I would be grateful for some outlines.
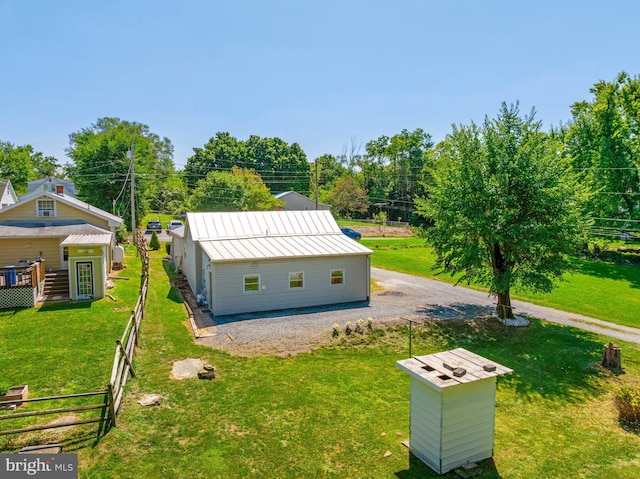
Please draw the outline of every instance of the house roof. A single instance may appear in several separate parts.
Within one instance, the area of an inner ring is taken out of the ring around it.
[[[324,210],[310,211],[223,212],[205,213],[187,213],[187,228],[193,240],[199,242],[203,250],[213,262],[222,262],[244,260],[350,255],[370,255],[372,251],[344,235],[329,211]]]
[[[60,185],[64,186],[64,190],[67,195],[75,196],[75,186],[72,182],[51,176],[49,176],[41,179],[28,182],[27,187],[28,193],[36,191],[44,191],[39,187],[47,185]]]
[[[112,233],[96,226],[85,223],[79,220],[36,221],[25,221],[13,220],[11,221],[5,221],[0,223],[0,237],[22,238],[45,237],[52,238],[57,238],[75,234],[93,235],[98,234],[107,234],[111,235]]]
[[[112,235],[111,233],[106,234],[72,234],[68,236],[65,240],[61,242],[61,246],[97,246],[108,245],[111,243]]]
[[[275,198],[286,202],[288,197],[297,197],[305,200],[308,202],[315,204],[315,200],[312,199],[295,191],[291,190],[292,191],[287,191],[278,193],[274,195]],[[318,203],[319,206],[330,207],[331,205],[323,203]]]
[[[174,236],[180,238],[184,238],[185,232],[185,226],[183,225],[178,227],[177,227],[168,231],[169,236]]]
[[[103,219],[107,221],[110,227],[118,227],[123,223],[123,219],[117,216],[107,212],[99,208],[93,206],[72,196],[48,192],[38,191],[34,191],[25,195],[21,196],[17,202],[0,210],[0,214],[4,212],[22,205],[37,198],[49,198],[66,204],[89,213],[95,216]]]

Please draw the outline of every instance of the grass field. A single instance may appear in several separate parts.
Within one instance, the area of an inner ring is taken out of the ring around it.
[[[139,348],[134,363],[138,375],[127,384],[127,394],[117,427],[95,444],[77,431],[51,436],[65,445],[65,452],[79,453],[81,478],[316,478],[410,478],[440,477],[410,455],[401,442],[409,437],[409,378],[395,367],[395,361],[408,357],[408,330],[404,327],[335,339],[331,346],[289,358],[270,356],[238,357],[194,344],[181,301],[168,282],[170,271],[159,252],[152,252],[151,281]],[[635,479],[640,463],[640,435],[619,426],[611,399],[616,385],[640,383],[640,347],[622,342],[624,375],[616,376],[598,367],[605,339],[596,335],[534,320],[529,328],[505,330],[498,322],[447,322],[414,328],[413,354],[421,355],[461,346],[514,369],[514,373],[498,380],[494,458],[481,463],[482,477],[521,478],[611,477]],[[113,341],[121,332],[127,313],[113,331],[97,331],[82,338],[87,344],[69,351],[64,342],[73,334],[56,333],[57,339],[42,356],[56,356],[42,365],[41,371],[58,364],[59,376],[49,379],[29,373],[29,380],[49,383],[49,391],[85,376],[83,386],[101,385],[109,373]],[[32,365],[30,355],[44,347],[29,321],[38,313],[23,309],[0,317],[2,340],[9,334],[21,336],[9,361],[0,356],[2,370],[20,361]],[[214,381],[171,379],[172,362],[190,357],[199,358],[216,366],[218,374]],[[162,405],[143,409],[136,401],[147,392],[163,395]],[[113,294],[134,298],[137,292],[124,294],[134,281],[120,281]],[[126,273],[136,277],[140,264],[128,252]],[[5,442],[1,452],[11,452],[22,443],[20,438]],[[69,368],[80,356],[85,363],[96,362],[95,368]],[[12,378],[19,382],[25,377],[15,365]],[[104,320],[116,311],[105,309],[100,315]],[[108,301],[96,301],[90,308],[109,305]],[[53,318],[63,327],[66,317]],[[9,330],[3,322],[14,317]],[[94,354],[105,342],[104,353]],[[42,332],[49,326],[37,323]]]
[[[640,266],[618,265],[575,259],[575,272],[566,274],[564,278],[552,292],[542,294],[516,290],[512,291],[512,297],[538,304],[581,314],[627,326],[640,327]],[[454,277],[446,273],[438,274],[438,270],[434,270],[435,255],[432,249],[424,244],[424,240],[417,238],[408,239],[362,240],[362,244],[374,250],[371,261],[373,266],[432,278],[451,283],[455,283],[459,276]],[[477,289],[483,289],[473,285]]]

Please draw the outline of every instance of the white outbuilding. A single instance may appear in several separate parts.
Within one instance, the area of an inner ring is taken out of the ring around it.
[[[370,257],[372,251],[344,235],[328,210],[313,211],[210,212],[187,213],[184,234],[184,252],[181,259],[181,268],[195,296],[208,306],[214,316],[363,301],[370,299]]]
[[[467,463],[489,458],[493,456],[496,385],[497,376],[512,372],[512,370],[462,348],[449,351],[397,361],[397,367],[410,375],[410,452],[436,472],[442,474]]]

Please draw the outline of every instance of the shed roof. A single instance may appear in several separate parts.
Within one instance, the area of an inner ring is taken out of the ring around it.
[[[511,369],[462,348],[424,356],[418,356],[396,362],[397,367],[410,374],[414,378],[439,391],[445,388],[458,385],[481,380],[505,374],[512,373]],[[462,371],[455,372],[460,368],[464,370],[464,374],[459,375]]]
[[[63,241],[61,243],[62,246],[99,246],[108,245],[111,243],[112,235],[111,233],[107,234],[74,234],[70,235]]]
[[[370,255],[372,251],[344,235],[329,211],[321,210],[315,211],[280,211],[217,213],[187,213],[187,227],[192,239],[198,242],[211,261],[218,262],[245,260],[348,255]]]

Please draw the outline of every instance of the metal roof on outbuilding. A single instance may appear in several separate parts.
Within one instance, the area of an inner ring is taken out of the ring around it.
[[[329,211],[284,211],[187,213],[188,229],[193,240],[199,242],[203,250],[212,262],[223,262],[245,260],[350,255],[371,255],[372,251],[344,235]]]
[[[112,234],[74,234],[70,235],[63,241],[61,243],[62,246],[97,246],[110,245],[112,238]]]

